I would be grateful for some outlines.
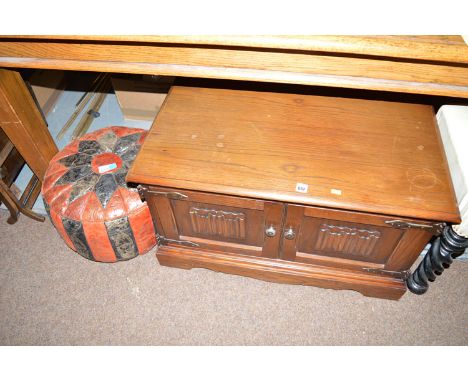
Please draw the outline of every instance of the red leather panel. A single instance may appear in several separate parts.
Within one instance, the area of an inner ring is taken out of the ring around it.
[[[142,208],[137,212],[135,212],[129,215],[128,218],[131,227],[134,234],[135,240],[140,254],[144,254],[156,245],[156,238],[152,219],[148,208]]]
[[[96,261],[107,262],[114,262],[117,260],[113,249],[108,237],[108,234],[104,222],[99,222],[83,221],[83,227],[88,244],[92,252],[93,257]]]
[[[48,191],[43,196],[46,202],[49,205],[50,209],[62,215],[66,209],[68,205],[68,199],[72,189],[72,185],[59,185],[61,186],[56,186]]]
[[[121,137],[138,132],[135,130],[136,131],[132,131],[129,128],[121,126],[112,126],[111,128],[114,133],[119,137]]]
[[[88,202],[91,195],[90,193],[89,193],[85,195],[81,197],[80,197],[69,204],[66,210],[62,215],[70,219],[78,221],[82,221],[83,220],[83,216],[88,207]]]
[[[64,240],[67,245],[73,250],[76,251],[76,249],[69,237],[65,229],[64,228],[61,218],[55,211],[51,210],[50,213],[50,217],[55,227]]]
[[[132,189],[134,190],[121,188],[120,190],[123,200],[125,204],[125,208],[128,214],[137,209],[143,208],[147,208],[146,203],[142,203],[139,193],[134,189]]]
[[[79,141],[74,141],[68,145],[62,150],[60,151],[52,158],[51,163],[56,162],[61,159],[77,152],[79,143]]]
[[[88,196],[86,208],[83,212],[81,219],[84,221],[104,221],[104,211],[95,193],[89,193]]]
[[[51,189],[55,184],[56,181],[63,175],[68,171],[66,168],[59,163],[55,163],[51,166],[54,166],[55,169],[59,170],[52,173],[51,174],[47,173],[47,175],[43,182],[42,188],[42,192],[45,193]]]
[[[129,211],[126,207],[126,203],[122,194],[123,189],[120,186],[114,193],[104,210],[104,217],[103,219],[107,221],[123,217],[128,215]]]

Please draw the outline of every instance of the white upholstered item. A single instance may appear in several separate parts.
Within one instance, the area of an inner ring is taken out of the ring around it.
[[[458,234],[463,236],[468,237],[468,106],[448,105],[444,105],[439,110],[437,114],[437,119],[449,167],[462,220],[461,224],[453,227]],[[468,258],[468,249],[462,257]]]

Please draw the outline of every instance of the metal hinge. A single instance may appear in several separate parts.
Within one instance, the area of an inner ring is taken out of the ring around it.
[[[416,228],[425,230],[430,232],[434,234],[435,235],[440,235],[442,231],[445,226],[445,223],[440,223],[424,224],[414,223],[398,220],[388,220],[390,221],[385,221],[385,223],[390,225],[393,227],[400,229]]]
[[[365,271],[376,274],[381,275],[387,275],[396,277],[400,279],[405,280],[409,277],[410,273],[407,271],[392,271],[379,268],[361,268]]]
[[[173,192],[155,191],[148,189],[148,188],[138,184],[137,189],[139,194],[143,201],[145,198],[145,193],[147,193],[159,195],[164,196],[170,199],[177,200],[184,200],[188,199],[188,196],[178,192]]]
[[[188,196],[178,192],[172,192],[154,191],[146,189],[146,192],[153,194],[164,196],[170,199],[177,200],[184,200],[188,199]]]
[[[144,193],[149,190],[147,188],[141,185],[138,185],[137,188],[137,190],[139,194],[142,201],[145,201],[145,197]]]
[[[199,247],[199,244],[189,241],[170,239],[160,235],[157,235],[158,244],[160,245],[173,244],[182,245],[186,246]]]

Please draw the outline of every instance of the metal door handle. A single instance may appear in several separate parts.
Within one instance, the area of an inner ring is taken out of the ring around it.
[[[295,238],[296,234],[293,228],[291,227],[290,227],[284,231],[284,238],[288,240],[293,240]]]
[[[265,230],[265,234],[269,237],[274,237],[276,234],[276,230],[273,225],[271,225]]]

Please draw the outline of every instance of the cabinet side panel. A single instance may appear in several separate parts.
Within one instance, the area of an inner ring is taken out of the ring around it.
[[[395,271],[403,271],[408,270],[417,259],[419,255],[432,237],[432,233],[419,229],[407,229],[402,238],[386,263],[385,268],[386,270]]]
[[[158,233],[159,234],[169,239],[175,240],[179,240],[179,234],[177,224],[173,213],[172,206],[170,201],[167,197],[163,196],[156,195],[146,194],[146,199],[148,203],[149,208]]]

